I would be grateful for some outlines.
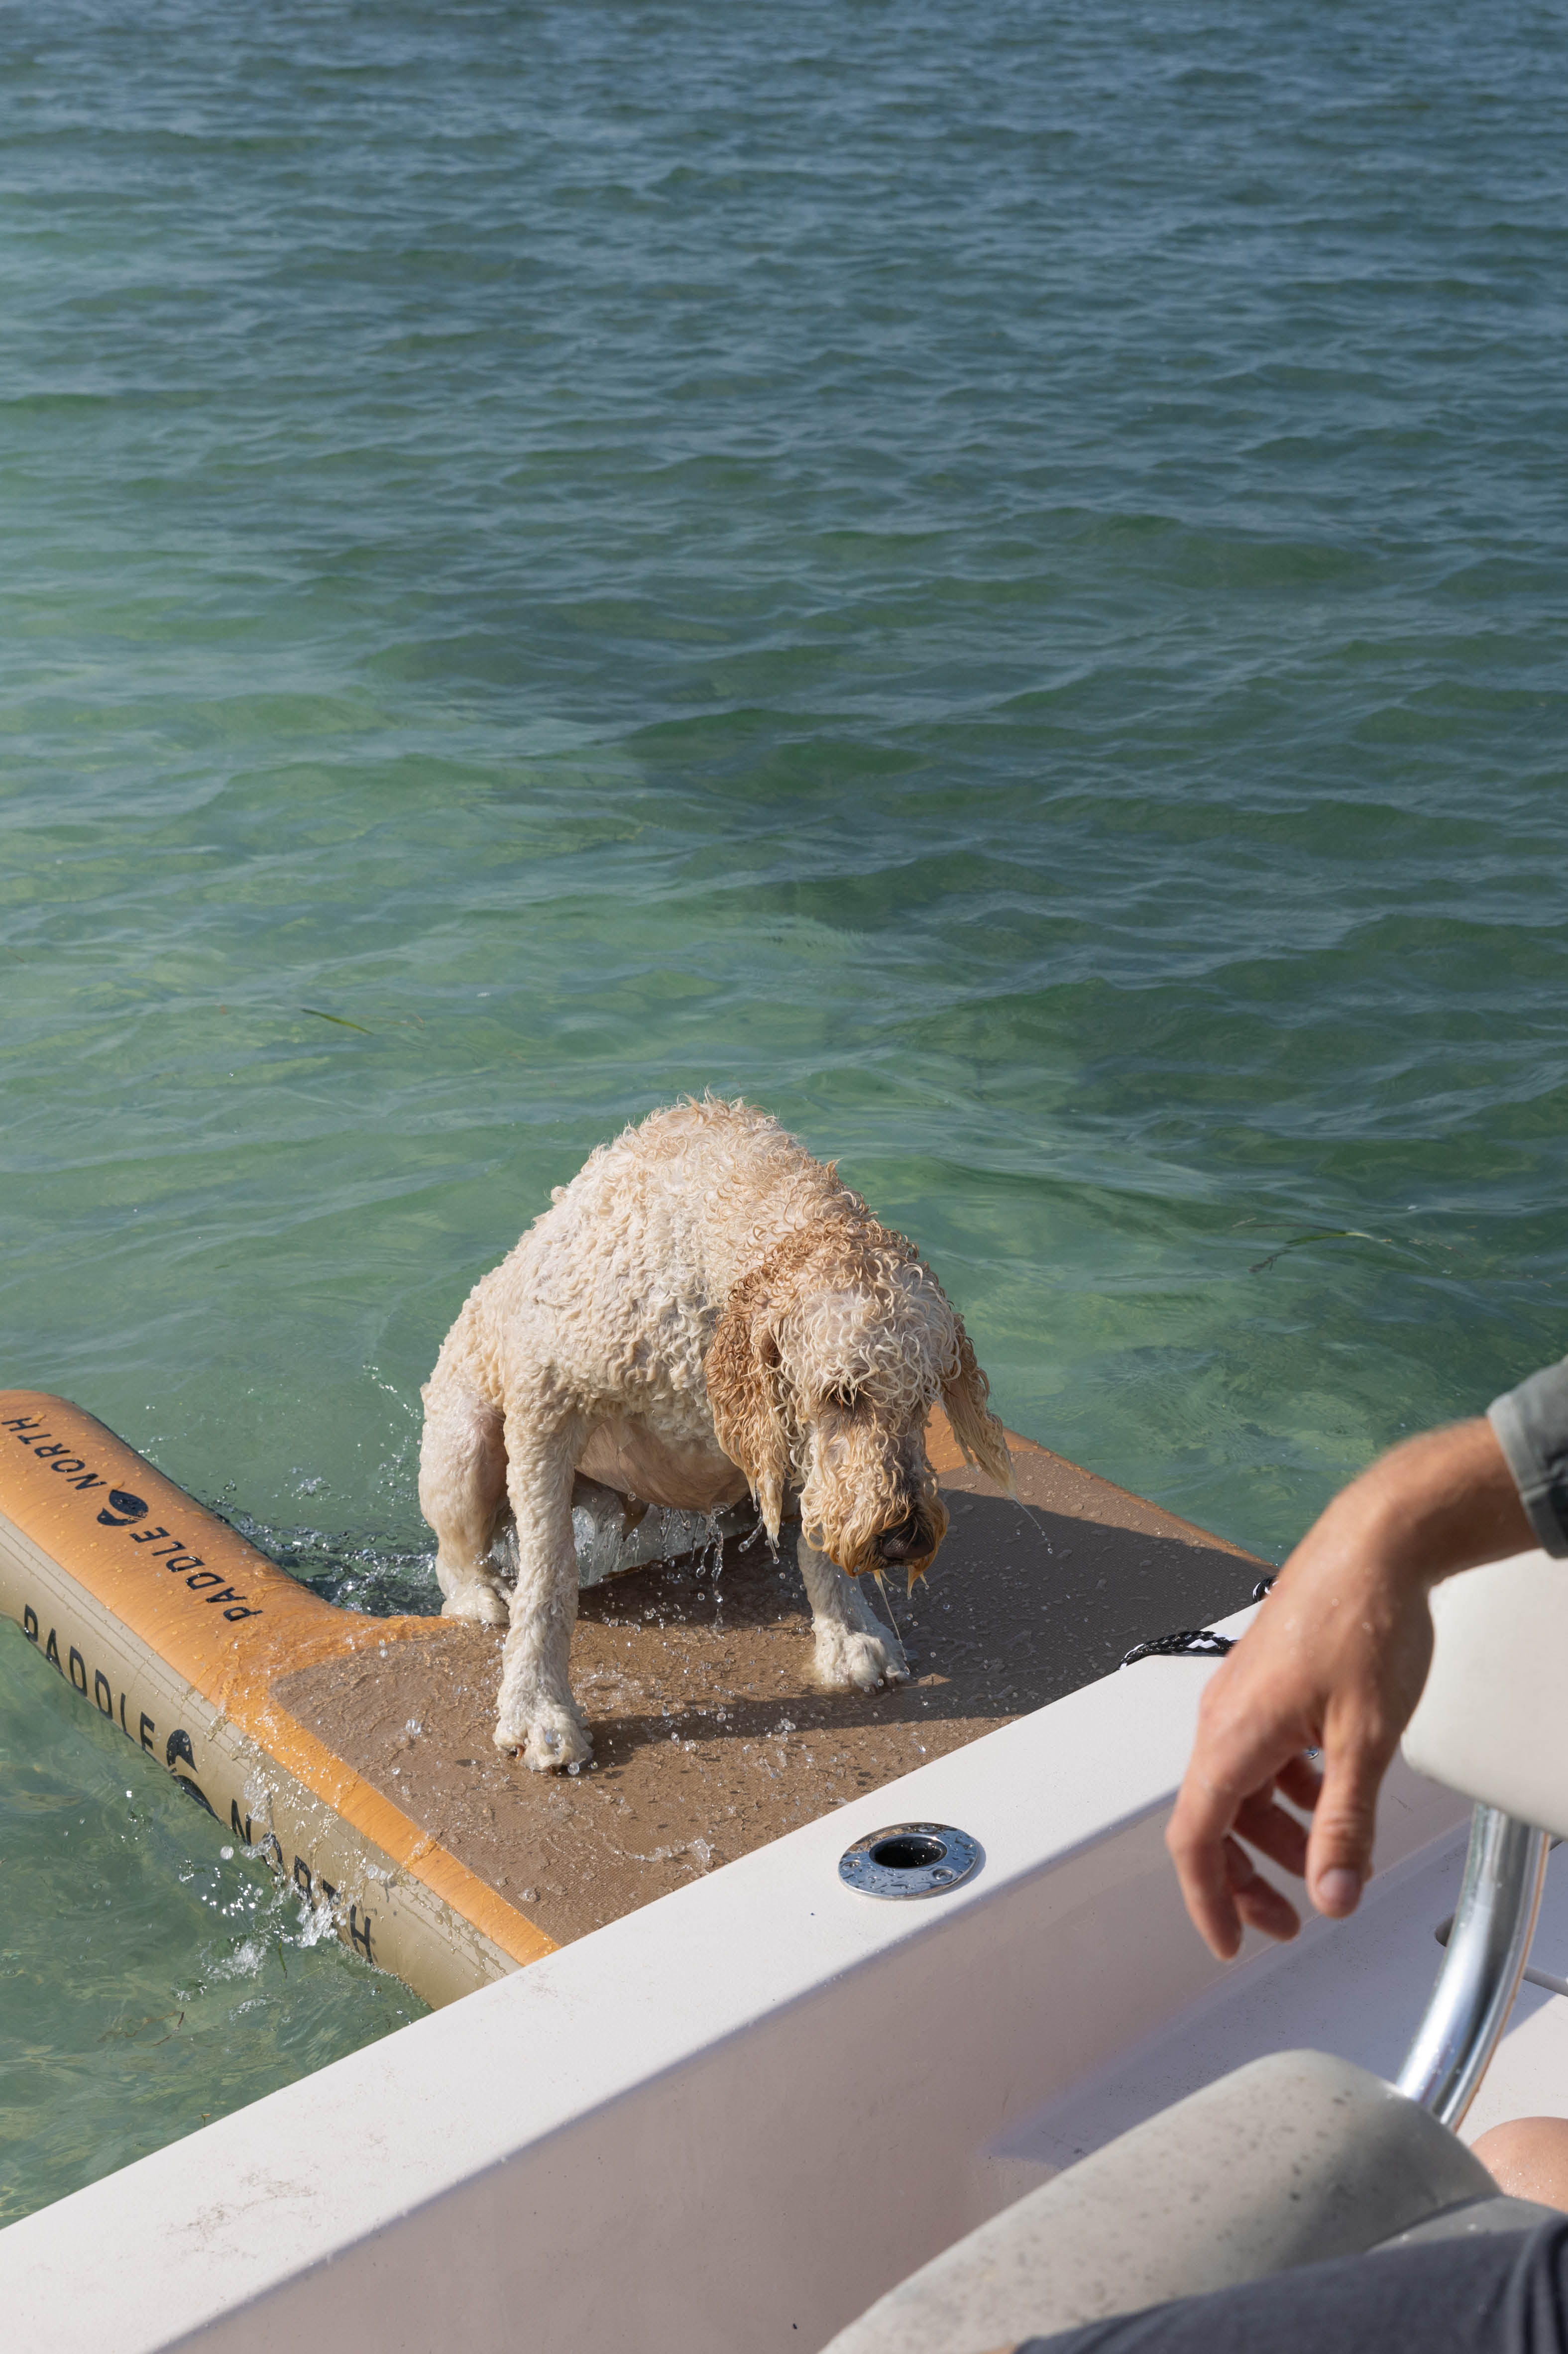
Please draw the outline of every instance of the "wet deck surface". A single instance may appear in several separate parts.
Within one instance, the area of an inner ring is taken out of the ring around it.
[[[717,1580],[686,1561],[629,1572],[583,1594],[573,1653],[573,1684],[591,1720],[596,1763],[575,1777],[536,1775],[494,1751],[491,1738],[501,1638],[497,1631],[437,1623],[428,1638],[291,1673],[273,1687],[281,1702],[411,1818],[557,1941],[566,1942],[1113,1669],[1132,1643],[1179,1626],[1202,1624],[1245,1603],[1261,1567],[1252,1557],[1033,1446],[1015,1455],[1022,1509],[967,1469],[942,1476],[953,1522],[930,1578],[906,1602],[894,1580],[887,1591],[914,1671],[910,1686],[865,1695],[820,1692],[810,1681],[810,1628],[789,1532],[779,1567],[763,1543],[729,1542]]]

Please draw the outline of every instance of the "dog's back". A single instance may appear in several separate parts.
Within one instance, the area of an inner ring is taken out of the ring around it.
[[[570,1184],[554,1189],[552,1202],[503,1261],[480,1281],[449,1340],[486,1371],[486,1394],[499,1396],[502,1360],[520,1345],[544,1349],[551,1359],[615,1363],[621,1382],[631,1363],[662,1356],[681,1384],[699,1370],[717,1314],[743,1275],[791,1231],[867,1216],[863,1203],[773,1117],[745,1103],[709,1097],[662,1108],[595,1150]]]

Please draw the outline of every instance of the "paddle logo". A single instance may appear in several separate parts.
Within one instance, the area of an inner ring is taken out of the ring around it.
[[[145,1517],[149,1508],[145,1500],[127,1491],[111,1489],[109,1499],[110,1509],[101,1510],[97,1516],[99,1523],[105,1526],[123,1526]]]
[[[106,1501],[95,1514],[100,1526],[128,1532],[131,1544],[151,1548],[146,1558],[159,1562],[172,1574],[183,1576],[187,1588],[207,1604],[219,1606],[227,1621],[238,1623],[264,1615],[220,1574],[207,1567],[200,1554],[189,1549],[183,1538],[158,1524],[143,1527],[151,1508],[146,1500],[132,1491],[109,1487]],[[0,1430],[10,1431],[19,1443],[74,1489],[93,1492],[106,1488],[102,1477],[90,1471],[81,1456],[73,1453],[69,1444],[51,1439],[42,1416],[26,1415],[0,1419]]]

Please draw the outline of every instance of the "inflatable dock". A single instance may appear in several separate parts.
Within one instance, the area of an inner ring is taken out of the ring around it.
[[[939,1416],[927,1437],[953,1522],[933,1574],[908,1602],[888,1596],[912,1665],[909,1685],[875,1694],[819,1692],[811,1684],[809,1621],[792,1562],[774,1564],[764,1544],[731,1539],[722,1556],[655,1562],[585,1590],[573,1649],[573,1680],[595,1734],[595,1764],[573,1779],[529,1774],[490,1741],[501,1638],[495,1631],[434,1617],[376,1617],[336,1607],[314,1595],[82,1409],[46,1394],[0,1392],[0,1603],[40,1662],[189,1791],[193,1844],[221,1840],[261,1851],[304,1903],[328,1909],[340,1937],[368,1963],[395,1973],[432,2006],[446,2003],[1088,1681],[1141,1638],[1241,1606],[1259,1565],[1240,1550],[1014,1436],[1017,1500],[998,1496],[962,1457]]]

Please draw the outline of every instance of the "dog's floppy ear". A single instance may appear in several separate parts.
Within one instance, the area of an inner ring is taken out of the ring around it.
[[[1010,1496],[1016,1496],[1014,1478],[1003,1426],[989,1407],[989,1381],[978,1363],[961,1319],[955,1316],[959,1357],[958,1373],[943,1386],[942,1398],[954,1435],[966,1458],[973,1461]]]
[[[725,1454],[745,1472],[771,1542],[777,1543],[790,1466],[789,1438],[784,1413],[780,1354],[774,1327],[779,1303],[764,1267],[758,1267],[737,1285],[719,1322],[705,1363],[708,1399],[718,1442]]]

